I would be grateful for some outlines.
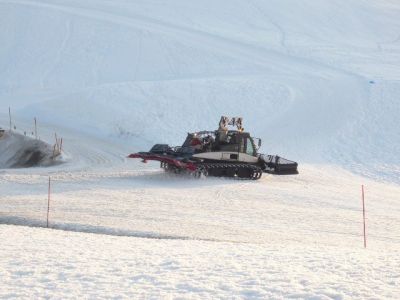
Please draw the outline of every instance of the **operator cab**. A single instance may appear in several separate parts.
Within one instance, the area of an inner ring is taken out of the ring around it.
[[[235,131],[228,131],[222,139],[218,131],[216,135],[216,140],[213,151],[232,152],[245,153],[252,156],[257,156],[257,151],[252,138],[249,133],[245,132]]]
[[[256,157],[258,149],[261,145],[261,140],[259,139],[252,138],[248,132],[244,132],[242,125],[242,118],[233,118],[221,117],[218,130],[212,131],[203,131],[192,133],[188,133],[187,137],[180,150],[180,152],[198,154],[209,152],[221,152],[226,153],[233,157],[240,158],[241,154]],[[229,130],[227,126],[236,126],[238,130]],[[258,140],[258,145],[255,144],[255,140]]]
[[[219,131],[205,132],[189,133],[186,139],[181,148],[183,152],[201,153],[208,152],[227,152],[244,153],[253,156],[257,156],[257,151],[258,147],[255,145],[254,140],[248,132],[242,132],[234,130],[231,130],[222,135],[221,135]]]

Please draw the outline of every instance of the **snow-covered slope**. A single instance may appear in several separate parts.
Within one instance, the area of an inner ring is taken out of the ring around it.
[[[123,142],[145,148],[156,142],[181,143],[187,131],[215,128],[220,115],[240,115],[244,117],[246,128],[265,140],[265,151],[284,155],[301,161],[337,163],[376,176],[382,174],[382,165],[400,164],[399,157],[392,154],[400,151],[400,130],[396,123],[400,108],[398,102],[400,72],[398,67],[400,42],[398,36],[400,8],[394,1],[347,1],[295,1],[207,1],[200,4],[156,1],[117,2],[99,1],[1,1],[0,97],[1,111],[12,105],[18,117],[28,119],[35,117],[57,126],[78,129],[103,137],[119,137]],[[386,179],[397,179],[399,172],[384,171]]]
[[[0,250],[0,297],[103,298],[117,297],[130,298],[174,298],[179,297],[201,299],[227,298],[278,299],[335,299],[396,298],[400,285],[399,269],[400,229],[399,186],[376,182],[344,172],[337,168],[303,166],[301,175],[295,176],[264,176],[258,181],[239,181],[214,178],[199,180],[170,176],[154,170],[129,171],[103,170],[99,172],[63,172],[51,173],[53,183],[50,210],[50,229],[18,226],[46,227],[47,205],[47,174],[20,172],[0,174],[0,239],[2,243]],[[366,184],[367,230],[367,249],[363,249],[360,183]]]
[[[192,299],[325,299],[392,299],[397,297],[399,281],[398,271],[399,261],[399,250],[395,249],[389,256],[386,252],[370,250],[362,253],[349,247],[338,248],[329,246],[324,246],[317,248],[308,245],[277,243],[272,244],[267,248],[259,244],[238,244],[219,242],[172,240],[156,240],[137,238],[91,235],[76,233],[0,225],[0,237],[4,244],[0,249],[0,257],[9,256],[9,260],[0,260],[0,275],[2,279],[0,289],[0,298],[100,298],[104,299],[117,298],[173,299],[177,298]],[[41,242],[32,243],[32,239]],[[20,251],[15,251],[16,246]]]
[[[39,136],[44,141],[53,141],[55,132],[63,138],[67,163],[46,168],[0,170],[0,224],[0,237],[7,245],[0,249],[0,297],[132,297],[136,296],[209,298],[234,296],[246,298],[395,298],[400,286],[398,274],[400,169],[400,101],[400,4],[394,0],[373,1],[255,0],[154,1],[42,0],[0,0],[0,127],[8,128],[8,106],[12,109],[13,124],[19,132],[31,131],[34,116],[39,120]],[[264,176],[259,182],[240,182],[220,179],[194,180],[166,176],[158,170],[158,165],[127,161],[125,156],[132,151],[145,150],[156,142],[181,144],[188,131],[215,129],[221,115],[243,116],[245,129],[263,140],[262,152],[281,155],[299,162],[300,175],[285,177]],[[366,184],[368,249],[362,249],[360,184]],[[48,175],[53,181],[50,214],[50,227],[79,233],[17,227],[13,225],[45,226]],[[45,249],[52,252],[45,260]],[[111,252],[120,258],[110,259]],[[32,268],[24,268],[29,260]]]

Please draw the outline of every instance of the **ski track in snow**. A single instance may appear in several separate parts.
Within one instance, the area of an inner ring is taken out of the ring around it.
[[[395,299],[400,289],[399,262],[400,236],[400,161],[396,154],[400,152],[398,45],[398,22],[393,16],[400,8],[385,1],[374,6],[369,2],[344,4],[333,1],[323,4],[301,1],[289,9],[286,2],[272,1],[270,6],[261,1],[225,3],[209,1],[200,5],[171,2],[167,8],[152,2],[131,3],[99,1],[46,1],[0,0],[0,18],[0,36],[5,45],[0,53],[0,126],[8,125],[7,106],[16,107],[12,117],[19,133],[31,131],[33,117],[38,117],[40,139],[52,143],[55,131],[64,141],[65,163],[47,168],[0,169],[0,298],[147,298],[374,299]],[[164,174],[155,163],[144,164],[125,158],[128,154],[146,148],[154,142],[180,143],[187,131],[214,128],[221,114],[244,114],[246,129],[263,139],[265,151],[300,161],[300,174],[296,176],[272,176],[266,174],[257,182],[212,178],[198,180]],[[363,249],[360,184],[366,187],[368,249]],[[52,179],[50,229],[46,229],[48,176]],[[350,7],[354,15],[347,19]]]

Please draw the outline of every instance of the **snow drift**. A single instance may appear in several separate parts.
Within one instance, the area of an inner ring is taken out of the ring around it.
[[[40,140],[30,138],[20,134],[8,131],[0,136],[0,168],[22,168],[38,166],[50,166],[60,161],[54,157],[53,147],[50,145]]]

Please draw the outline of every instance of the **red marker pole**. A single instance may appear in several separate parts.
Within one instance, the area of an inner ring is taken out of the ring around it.
[[[47,229],[49,226],[49,215],[50,201],[51,185],[51,180],[49,176],[48,187],[48,201],[47,216]]]
[[[364,185],[362,185],[362,198],[363,214],[363,227],[364,243],[364,248],[366,248],[366,226],[365,209],[365,200]]]

